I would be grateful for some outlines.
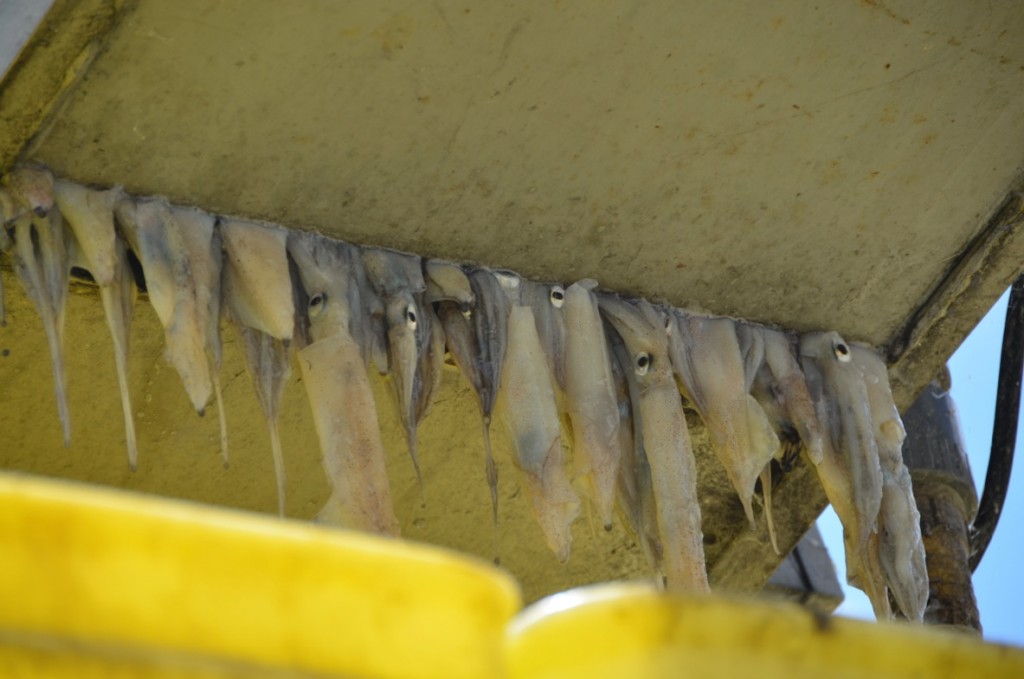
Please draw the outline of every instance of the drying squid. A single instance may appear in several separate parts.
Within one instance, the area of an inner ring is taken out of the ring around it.
[[[606,531],[611,528],[621,451],[619,436],[620,412],[608,346],[596,298],[593,293],[597,281],[587,279],[574,284],[563,293],[564,303],[562,309],[565,325],[565,379],[566,403],[573,434],[574,459],[588,486]]]
[[[64,352],[64,318],[68,287],[69,264],[66,227],[60,211],[53,208],[53,178],[47,170],[23,165],[5,177],[14,202],[15,254],[15,269],[22,284],[41,317],[48,343],[53,370],[56,401],[62,426],[65,447],[70,445],[70,415],[67,403]]]
[[[646,301],[641,300],[634,305],[616,297],[599,296],[599,308],[620,336],[630,356],[630,365],[637,382],[639,394],[640,428],[644,449],[650,467],[663,553],[662,564],[669,590],[708,591],[700,513],[696,484],[696,467],[684,413],[670,363],[665,326],[666,318]]]
[[[206,354],[208,302],[199,298],[196,286],[203,284],[194,273],[190,249],[166,201],[160,197],[137,200],[126,199],[119,202],[115,211],[118,223],[142,265],[149,299],[164,329],[167,356],[181,378],[195,410],[202,416],[213,392],[209,361]]]
[[[682,392],[696,409],[707,427],[713,448],[738,494],[748,521],[754,526],[752,502],[756,481],[774,457],[780,455],[780,443],[764,411],[750,393],[745,367],[738,340],[734,321],[730,318],[697,316],[675,310],[667,326],[672,363]]]
[[[295,308],[286,247],[287,232],[282,229],[239,220],[225,219],[220,226],[225,255],[223,283],[223,297],[227,312],[239,328],[247,367],[253,381],[269,432],[277,487],[279,516],[285,516],[285,476],[281,443],[278,429],[280,406],[284,388],[290,374],[290,345],[293,333]]]
[[[205,336],[205,350],[209,366],[209,374],[218,411],[222,459],[226,467],[228,463],[228,443],[226,419],[219,376],[222,362],[222,345],[220,336],[222,264],[223,260],[221,238],[216,217],[192,207],[172,206],[171,211],[174,221],[179,228],[188,251],[198,309]]]
[[[795,428],[812,462],[818,463],[822,460],[823,434],[807,385],[805,377],[796,356],[794,344],[790,337],[781,331],[747,323],[737,323],[737,329],[742,347],[757,343],[763,348],[759,352],[764,361],[753,368],[756,373],[747,375],[748,382],[753,379],[753,393],[766,413],[774,413],[773,419],[778,430],[782,422],[787,422]]]
[[[822,462],[815,466],[820,481],[844,528],[848,582],[861,588],[868,596],[879,619],[889,618],[890,610],[879,559],[878,538],[875,528],[882,500],[882,475],[866,387],[861,371],[853,362],[850,346],[836,332],[816,332],[803,335],[800,341],[800,356],[808,387],[824,430]]]
[[[878,548],[880,561],[886,582],[902,612],[909,620],[922,621],[929,592],[928,576],[920,527],[920,515],[914,498],[910,474],[902,459],[902,446],[906,433],[893,400],[885,364],[878,355],[865,347],[850,345],[853,360],[863,375],[874,429],[882,476],[882,495],[878,526]]]
[[[138,454],[134,420],[129,390],[127,363],[130,339],[130,327],[136,295],[136,288],[123,241],[117,235],[114,220],[114,210],[122,195],[119,187],[106,190],[96,190],[58,179],[55,183],[55,201],[71,230],[76,251],[82,267],[88,270],[99,287],[99,291],[114,349],[116,371],[122,404],[129,464],[132,470],[136,470]]]
[[[430,334],[426,348],[421,355],[419,370],[422,376],[422,383],[415,409],[415,418],[418,423],[426,416],[440,388],[443,370],[446,341],[442,322],[434,306],[454,302],[463,313],[470,311],[475,299],[469,279],[465,272],[458,265],[438,260],[423,260],[423,270],[426,286],[424,296],[423,313],[427,316]]]
[[[399,535],[399,526],[392,506],[384,450],[364,353],[356,339],[363,331],[362,305],[352,262],[360,258],[355,248],[311,234],[294,232],[288,236],[288,251],[295,262],[307,302],[301,314],[303,323],[297,336],[302,346],[297,356],[321,447],[324,468],[332,487],[331,495],[316,520],[389,535]]]
[[[361,253],[369,282],[383,303],[387,336],[388,356],[401,423],[406,433],[407,446],[416,472],[418,482],[423,485],[416,447],[417,411],[426,411],[420,404],[424,376],[421,370],[421,357],[428,349],[432,335],[431,324],[432,317],[423,310],[423,294],[426,288],[419,256],[378,249],[364,248]]]
[[[566,393],[566,321],[563,307],[566,299],[566,290],[560,285],[539,283],[519,278],[519,294],[522,304],[531,308],[546,361],[560,398]]]
[[[463,311],[468,311],[476,300],[468,277],[463,269],[455,264],[441,260],[431,259],[423,259],[423,272],[426,285],[425,299],[429,302],[451,301],[458,304]]]
[[[560,561],[565,562],[570,554],[572,538],[571,526],[579,513],[579,502],[568,475],[561,445],[561,426],[552,378],[541,343],[533,310],[520,302],[519,276],[500,273],[502,284],[510,298],[507,347],[502,370],[499,405],[513,442],[516,466],[520,471],[537,520],[541,527],[548,545]]]
[[[619,413],[619,441],[621,457],[617,487],[620,511],[626,525],[635,535],[652,569],[659,574],[662,570],[662,547],[658,529],[657,511],[650,468],[643,445],[641,432],[640,391],[632,366],[632,360],[620,337],[613,329],[605,334],[611,349],[612,367]]]
[[[743,359],[747,387],[764,412],[778,435],[794,429],[803,443],[812,462],[819,463],[822,458],[822,433],[803,373],[796,358],[795,347],[790,337],[780,331],[758,325],[736,321],[736,328]],[[774,550],[779,552],[771,511],[771,468],[767,465],[761,475],[765,514],[768,522],[769,534]]]
[[[490,427],[500,385],[503,365],[505,358],[508,334],[509,301],[493,272],[485,269],[477,269],[468,274],[475,303],[471,310],[461,309],[455,303],[440,304],[440,316],[449,349],[455,362],[472,387],[477,397],[482,417],[487,479],[491,495],[493,521],[497,524],[498,502],[498,474],[491,450]]]
[[[230,285],[231,295],[225,294],[225,301],[237,321],[276,339],[290,340],[293,334],[295,309],[286,248],[288,232],[282,228],[238,219],[221,219],[220,232],[225,255],[224,270],[225,293]]]

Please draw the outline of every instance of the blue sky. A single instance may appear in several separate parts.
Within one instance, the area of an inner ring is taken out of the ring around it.
[[[1001,517],[992,541],[974,576],[974,587],[986,640],[1024,647],[1024,625],[1019,614],[1024,608],[1024,583],[1020,578],[1019,556],[1024,548],[1024,458],[1019,431],[1013,474]],[[984,483],[991,440],[1000,351],[1008,296],[1008,291],[984,318],[949,361],[953,387],[952,394],[958,410],[962,431],[979,497]],[[819,526],[842,581],[845,570],[842,546],[841,526],[830,507],[819,520]],[[844,586],[846,599],[836,613],[846,616],[873,619],[870,605],[865,595],[858,590]]]

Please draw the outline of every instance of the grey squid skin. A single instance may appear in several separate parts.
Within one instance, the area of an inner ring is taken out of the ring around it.
[[[100,296],[114,349],[115,365],[122,405],[129,466],[132,471],[136,471],[138,458],[137,440],[128,380],[128,359],[130,343],[130,329],[137,292],[125,245],[117,233],[114,215],[115,207],[124,194],[119,186],[104,190],[93,189],[58,179],[55,183],[55,201],[71,230],[71,264],[88,270],[99,287]]]
[[[658,529],[657,511],[650,465],[644,449],[642,433],[642,415],[640,411],[640,389],[633,371],[633,360],[618,334],[605,322],[606,338],[611,350],[613,374],[615,382],[620,422],[619,427],[619,443],[621,450],[621,459],[617,489],[617,505],[624,524],[636,537],[653,572],[658,574],[657,582],[663,583],[663,549]]]
[[[500,386],[507,345],[510,303],[494,273],[488,269],[479,268],[467,272],[474,301],[470,309],[462,309],[460,304],[450,302],[441,304],[439,314],[449,350],[456,364],[473,389],[480,407],[485,457],[485,472],[491,495],[493,523],[498,524],[498,473],[491,447],[490,429]]]
[[[226,316],[239,331],[246,366],[252,380],[268,429],[275,472],[279,516],[285,516],[286,501],[285,492],[286,478],[279,429],[279,417],[284,388],[291,373],[291,344],[294,333],[295,304],[286,246],[287,232],[279,228],[247,221],[226,219],[221,221],[220,226],[224,249],[223,296]]]
[[[361,254],[354,247],[313,234],[294,232],[288,236],[287,249],[295,266],[305,305],[298,311],[297,356],[320,444],[324,469],[332,487],[331,495],[317,516],[317,521],[393,536],[400,535],[399,525],[393,509],[385,456],[375,404],[367,372],[366,352],[357,339],[363,337],[368,320],[357,283]]]
[[[13,208],[15,272],[40,316],[47,339],[53,372],[55,394],[58,412],[62,427],[64,445],[69,447],[71,439],[71,425],[66,392],[66,374],[64,354],[64,321],[70,264],[68,250],[69,233],[59,210],[54,208],[54,179],[47,169],[34,166],[20,166],[5,177]]]
[[[735,324],[744,367],[746,389],[762,409],[780,441],[795,429],[812,463],[820,463],[822,456],[822,432],[807,385],[806,379],[797,359],[797,340],[779,330],[738,320]],[[780,553],[772,519],[771,468],[768,464],[761,473],[765,513],[768,524],[770,540],[776,553]]]
[[[781,445],[763,409],[751,395],[734,319],[692,314],[675,309],[669,312],[669,319],[666,325],[673,367],[680,391],[697,410],[706,426],[713,447],[739,497],[748,520],[753,528],[756,524],[752,504],[755,484],[770,462],[781,454]],[[769,533],[774,537],[774,528],[769,521]]]
[[[507,344],[499,392],[498,406],[513,443],[514,462],[531,503],[534,515],[544,534],[547,544],[560,562],[568,561],[572,540],[572,525],[579,513],[580,503],[572,484],[563,451],[555,378],[546,359],[536,317],[531,304],[532,292],[517,275],[500,271],[496,276],[510,303],[508,322]]]
[[[190,248],[166,200],[159,198],[125,199],[118,202],[115,212],[120,230],[143,267],[149,300],[164,328],[166,355],[178,373],[195,410],[202,416],[213,393],[213,386],[207,349],[208,338],[206,325],[209,308],[208,296],[203,296],[200,288],[208,284],[208,280],[198,280],[194,275]]]
[[[709,592],[704,552],[700,509],[697,496],[695,461],[685,418],[669,355],[665,315],[643,299],[633,303],[611,295],[599,295],[600,311],[622,339],[630,357],[639,392],[640,429],[644,448],[650,467],[657,512],[658,528],[663,550],[662,566],[669,591]]]
[[[914,497],[910,473],[903,461],[902,447],[906,432],[894,402],[885,363],[872,349],[856,344],[850,344],[853,361],[861,372],[865,383],[882,474],[882,498],[878,521],[878,555],[886,583],[901,611],[908,620],[922,623],[929,594],[929,582],[920,524],[920,516]]]
[[[368,281],[383,305],[387,342],[389,372],[401,422],[406,434],[407,447],[415,469],[418,483],[422,488],[422,478],[417,451],[416,436],[419,419],[418,414],[425,412],[429,405],[423,398],[424,391],[430,388],[425,382],[432,377],[424,374],[424,367],[431,369],[431,365],[424,366],[424,356],[431,349],[433,313],[427,313],[424,297],[427,287],[423,274],[422,260],[417,256],[382,249],[362,248],[361,253]]]
[[[577,471],[583,478],[585,488],[595,507],[605,529],[611,530],[622,451],[619,434],[621,416],[616,391],[616,383],[604,325],[594,293],[597,281],[587,279],[573,284],[566,290],[552,288],[551,295],[562,295],[561,313],[564,318],[564,380],[565,402],[572,433],[574,455]]]
[[[891,615],[880,558],[876,525],[882,502],[883,480],[866,387],[861,372],[853,362],[850,345],[836,332],[815,332],[802,335],[800,341],[800,360],[824,435],[822,461],[814,466],[820,481],[844,528],[844,544],[847,562],[847,581],[867,593],[878,619],[888,619]]]

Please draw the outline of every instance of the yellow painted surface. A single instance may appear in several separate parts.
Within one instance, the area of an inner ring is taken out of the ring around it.
[[[0,676],[35,666],[54,676],[80,676],[74,654],[82,654],[83,670],[108,657],[112,668],[151,664],[163,668],[150,676],[182,676],[189,666],[196,670],[192,676],[260,675],[285,668],[301,674],[386,677],[491,677],[498,672],[503,626],[521,606],[518,587],[508,574],[487,564],[436,548],[172,502],[7,474],[0,481]]]
[[[901,679],[915,677],[1024,677],[1024,650],[986,644],[972,638],[904,624],[877,624],[820,616],[794,605],[660,595],[639,584],[622,584],[579,589],[552,596],[525,610],[510,627],[507,641],[508,679],[635,677],[655,678],[666,677],[755,677],[759,679],[850,678]]]

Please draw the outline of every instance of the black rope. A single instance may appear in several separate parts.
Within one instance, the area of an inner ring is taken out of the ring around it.
[[[991,449],[982,497],[971,535],[971,553],[969,561],[972,572],[977,568],[990,542],[998,523],[1008,489],[1015,447],[1021,394],[1022,369],[1024,365],[1024,275],[1012,284],[1004,329],[997,390]]]

